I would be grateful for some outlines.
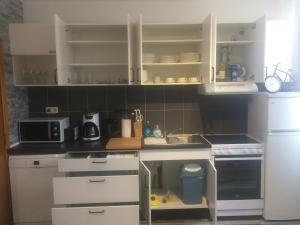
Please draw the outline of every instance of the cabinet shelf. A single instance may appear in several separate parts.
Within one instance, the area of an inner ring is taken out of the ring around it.
[[[245,40],[243,41],[217,41],[217,45],[220,46],[237,46],[250,45],[254,43],[254,41],[252,40]]]
[[[182,43],[183,44],[196,43],[200,43],[204,40],[200,39],[173,39],[165,40],[161,40],[157,39],[159,40],[143,40],[143,44],[174,44],[174,43],[178,44]]]
[[[94,67],[109,66],[128,66],[128,64],[126,63],[71,63],[73,64],[68,64],[69,66],[74,67]]]
[[[174,82],[170,83],[172,82],[169,83],[165,82],[158,83],[150,82],[144,82],[143,85],[195,85],[202,84],[202,82],[183,82],[185,83]]]
[[[84,40],[77,41],[73,40],[75,41],[67,41],[68,44],[73,45],[104,45],[111,44],[113,45],[124,44],[124,45],[128,43],[127,40],[100,40],[96,41]]]
[[[169,198],[170,199],[169,202],[165,203],[160,203],[160,205],[154,206],[151,205],[151,210],[161,210],[180,209],[197,209],[208,208],[208,206],[206,198],[203,195],[202,203],[200,204],[186,204],[182,201],[177,193],[179,193],[180,192],[176,192],[170,191]]]
[[[143,66],[177,66],[192,65],[200,65],[203,63],[201,62],[178,62],[174,63],[143,63]]]

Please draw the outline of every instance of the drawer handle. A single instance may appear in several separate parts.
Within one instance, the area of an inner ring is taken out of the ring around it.
[[[105,210],[97,211],[95,211],[89,210],[89,214],[104,214],[105,212]]]
[[[103,164],[108,162],[106,161],[92,161],[92,163],[97,164]]]
[[[89,182],[92,183],[96,183],[105,182],[106,179],[96,180],[90,179]]]

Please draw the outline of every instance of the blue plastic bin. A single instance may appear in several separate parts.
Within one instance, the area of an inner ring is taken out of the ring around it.
[[[203,194],[203,190],[205,178],[205,171],[203,167],[202,168],[200,164],[190,163],[188,164],[184,164],[181,170],[182,195],[182,201],[186,204],[201,204],[202,202]]]

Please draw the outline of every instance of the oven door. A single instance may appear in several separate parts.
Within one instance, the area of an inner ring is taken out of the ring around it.
[[[217,170],[217,188],[218,186],[217,195],[217,200],[240,200],[261,199],[261,177],[262,161],[263,157],[260,155],[242,155],[236,156],[231,155],[229,156],[215,156],[215,166]]]

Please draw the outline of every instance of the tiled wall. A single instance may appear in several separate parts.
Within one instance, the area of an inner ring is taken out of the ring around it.
[[[0,37],[3,41],[4,48],[5,54],[5,72],[7,84],[9,124],[10,132],[10,143],[12,144],[18,142],[17,120],[28,116],[27,90],[24,88],[17,87],[19,88],[14,87],[13,83],[12,68],[12,60],[9,49],[9,38],[8,29],[9,23],[19,23],[23,21],[23,9],[21,0],[0,0]]]
[[[103,126],[107,127],[107,123],[111,123],[112,129],[116,131],[120,128],[119,122],[124,115],[130,113],[136,108],[141,109],[145,121],[149,120],[153,125],[158,124],[163,131],[168,133],[180,128],[177,132],[190,133],[211,133],[215,132],[220,133],[235,133],[246,132],[247,124],[246,120],[247,116],[247,97],[243,96],[198,96],[196,86],[130,86],[126,87],[41,87],[29,88],[29,104],[30,116],[34,117],[41,116],[46,116],[45,111],[45,106],[59,106],[59,116],[70,116],[72,125],[81,125],[83,112],[99,112],[102,120]],[[119,132],[114,132],[116,136]]]

